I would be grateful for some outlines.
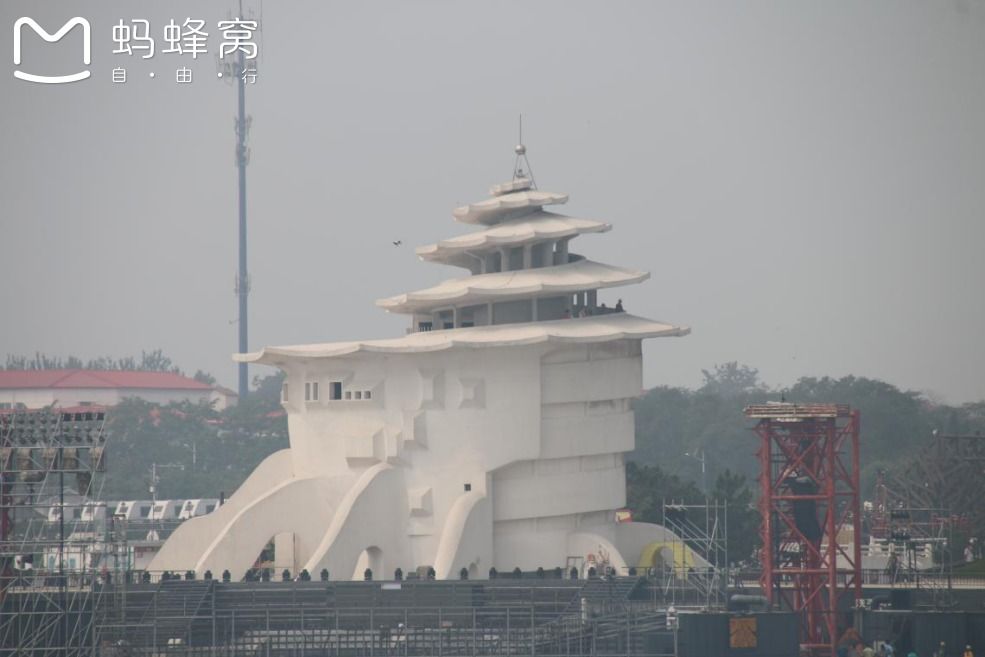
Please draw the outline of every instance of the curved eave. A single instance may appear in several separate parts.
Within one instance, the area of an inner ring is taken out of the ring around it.
[[[608,315],[582,318],[517,324],[508,324],[413,333],[400,338],[265,348],[258,352],[233,355],[234,361],[279,366],[291,360],[341,357],[359,353],[403,354],[426,353],[461,348],[481,348],[506,347],[552,343],[599,343],[625,339],[643,339],[661,337],[680,337],[691,333],[689,328],[667,324],[623,313],[613,313]]]
[[[476,275],[448,280],[434,287],[379,300],[377,305],[391,312],[410,313],[452,305],[465,305],[534,297],[553,296],[595,289],[600,289],[640,283],[650,278],[648,272],[617,267],[582,259],[569,264],[539,268]]]
[[[416,253],[424,261],[468,267],[472,259],[469,253],[479,254],[500,248],[520,246],[541,241],[568,238],[582,234],[608,232],[611,228],[611,224],[594,220],[576,218],[548,212],[540,211],[524,217],[501,223],[484,230],[452,238],[417,248]]]
[[[482,201],[457,208],[453,212],[454,219],[462,223],[491,225],[516,216],[521,213],[539,209],[546,205],[561,204],[568,202],[569,195],[565,194],[535,190],[526,190],[499,195]]]

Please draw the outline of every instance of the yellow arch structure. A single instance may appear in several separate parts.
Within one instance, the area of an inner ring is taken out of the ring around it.
[[[693,552],[682,542],[656,541],[646,545],[640,555],[638,567],[643,568],[651,568],[656,567],[656,559],[664,549],[670,549],[674,562],[673,566],[676,571],[678,569],[685,570],[694,566],[695,564]]]

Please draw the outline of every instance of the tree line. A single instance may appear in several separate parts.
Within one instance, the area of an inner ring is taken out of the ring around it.
[[[139,358],[131,356],[117,358],[109,356],[85,359],[72,355],[66,357],[54,356],[37,351],[33,356],[7,354],[5,364],[1,369],[12,371],[28,371],[74,369],[85,369],[99,371],[144,371],[173,373],[184,376],[186,374],[160,349],[149,351],[142,351]],[[192,378],[208,385],[215,385],[216,380],[213,375],[198,369]]]
[[[702,481],[702,464],[711,489],[707,495],[728,502],[730,551],[737,561],[748,557],[750,547],[757,544],[758,513],[751,507],[758,495],[754,489],[760,466],[754,454],[759,443],[751,430],[755,423],[744,416],[743,409],[750,404],[773,401],[846,403],[861,412],[860,471],[863,499],[873,499],[879,472],[901,467],[930,441],[935,429],[944,433],[967,434],[985,431],[985,401],[954,406],[936,402],[921,392],[902,390],[886,382],[863,377],[803,377],[790,387],[780,390],[765,385],[754,368],[731,362],[703,371],[703,384],[696,390],[662,385],[648,390],[634,405],[636,421],[636,448],[627,458],[628,504],[638,519],[657,522],[663,500],[680,499],[691,502],[704,498],[698,482]]]
[[[636,520],[659,523],[663,500],[696,503],[706,496],[727,503],[731,559],[744,560],[758,543],[755,481],[759,466],[754,454],[758,443],[751,430],[754,423],[743,416],[746,405],[768,401],[829,402],[849,404],[861,412],[861,469],[863,497],[872,499],[879,471],[897,467],[927,444],[934,429],[947,433],[972,433],[985,430],[985,402],[952,406],[935,402],[921,392],[902,390],[888,383],[864,377],[804,377],[783,391],[764,384],[755,369],[732,361],[703,371],[703,384],[696,389],[666,386],[653,387],[634,403],[637,447],[627,457],[627,500]],[[255,392],[237,405],[219,413],[206,404],[174,404],[161,408],[135,399],[127,400],[112,412],[110,443],[111,464],[105,479],[104,499],[139,499],[147,496],[152,463],[173,465],[161,471],[158,492],[160,498],[217,497],[221,491],[230,494],[267,455],[288,445],[286,419],[279,403],[282,374],[254,378]],[[63,359],[37,354],[32,358],[7,356],[7,369],[88,368],[182,372],[160,349],[133,358]],[[215,384],[212,376],[198,371],[196,378]]]

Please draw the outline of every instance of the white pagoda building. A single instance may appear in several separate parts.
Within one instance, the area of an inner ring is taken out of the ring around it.
[[[622,571],[673,555],[678,562],[699,557],[667,549],[673,538],[658,525],[616,521],[626,502],[624,455],[635,447],[632,402],[642,390],[642,340],[685,335],[688,329],[624,313],[609,288],[645,282],[648,272],[595,262],[570,250],[571,241],[582,234],[609,232],[609,223],[548,212],[544,207],[564,204],[569,196],[536,188],[521,144],[512,181],[491,187],[491,198],[453,210],[455,220],[476,230],[416,250],[422,260],[465,268],[468,274],[428,288],[380,300],[377,305],[410,318],[408,333],[398,338],[267,348],[235,359],[279,367],[286,375],[281,399],[288,415],[290,447],[268,456],[221,508],[181,524],[148,567],[152,570],[229,572],[241,579],[271,539],[275,545],[275,567],[313,575],[328,568],[333,579],[361,579],[367,566],[377,579],[392,577],[393,571],[433,567],[438,578],[457,578],[464,567],[474,579],[497,571],[594,565]]]

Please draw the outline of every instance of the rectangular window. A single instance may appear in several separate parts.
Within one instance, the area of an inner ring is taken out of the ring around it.
[[[319,397],[319,386],[318,382],[305,382],[305,401],[318,401]]]
[[[330,400],[342,400],[342,381],[334,381],[330,383]]]
[[[352,391],[347,390],[346,392],[345,390],[345,399],[347,400],[351,400],[352,398]]]
[[[281,403],[285,403],[289,401],[289,393],[288,385],[286,382],[282,384],[281,397]]]
[[[358,399],[362,399],[362,391],[356,391],[355,394],[355,399],[360,400]]]
[[[372,392],[368,390],[364,392],[364,399],[368,400],[372,398]]]

